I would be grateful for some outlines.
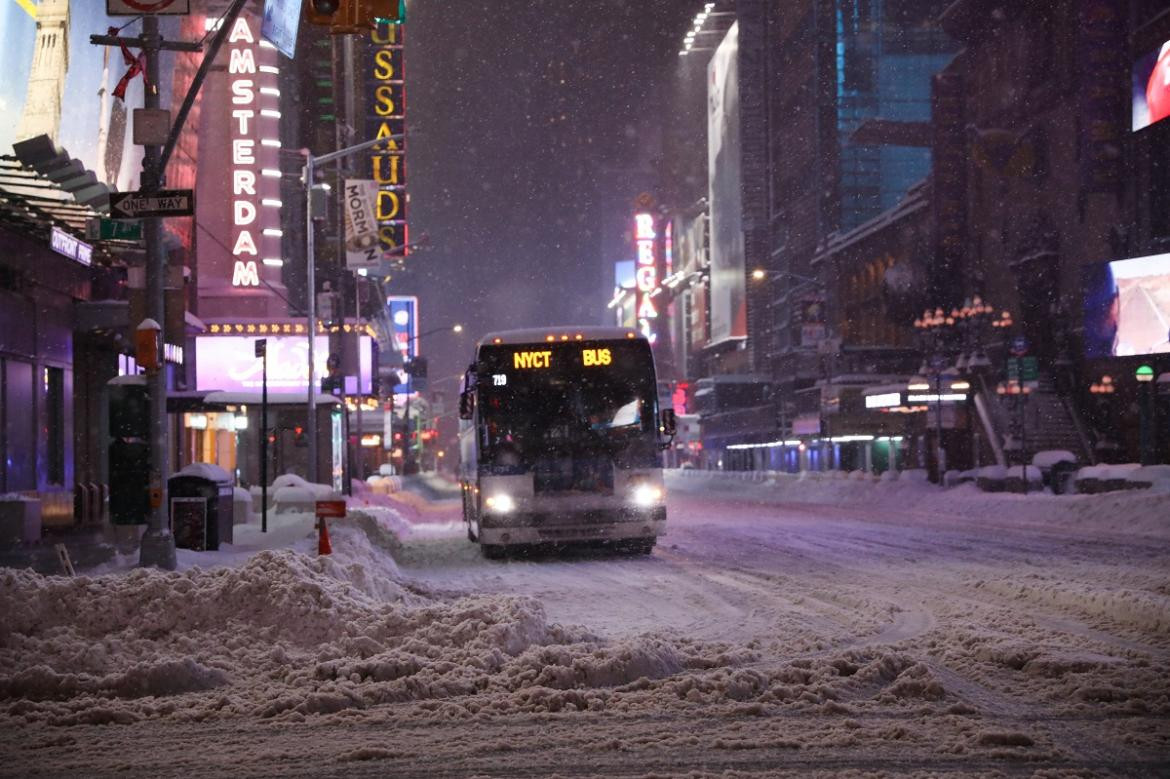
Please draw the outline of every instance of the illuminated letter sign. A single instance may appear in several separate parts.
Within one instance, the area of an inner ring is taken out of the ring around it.
[[[658,289],[659,280],[655,241],[656,237],[654,216],[650,213],[637,213],[635,217],[635,231],[636,267],[635,271],[636,289],[636,314],[639,332],[646,337],[651,344],[655,343],[657,335],[652,322],[658,318],[658,312],[651,295]]]
[[[236,260],[232,283],[233,286],[259,286],[260,282],[257,265],[255,261],[244,261]]]
[[[538,351],[536,352],[517,352],[513,354],[515,368],[550,368],[551,351]]]
[[[259,252],[253,234],[257,217],[257,204],[252,198],[256,195],[256,172],[250,168],[256,165],[256,140],[252,137],[256,127],[256,112],[255,108],[257,67],[253,47],[255,41],[246,18],[240,17],[234,23],[228,41],[233,46],[229,52],[228,74],[231,79],[230,87],[232,108],[231,112],[232,216],[235,233],[232,243],[235,260],[231,286],[261,286],[257,261],[245,258],[245,254],[255,258]]]
[[[403,30],[400,25],[378,22],[369,36],[374,49],[365,74],[365,90],[368,97],[367,132],[374,138],[387,138],[405,133],[405,95],[403,75]],[[376,210],[377,232],[381,251],[392,250],[407,243],[407,208],[404,141],[386,141],[373,148],[370,163],[371,178],[377,185]]]
[[[601,349],[586,349],[582,351],[583,365],[587,367],[592,366],[607,366],[612,364],[611,350],[606,347]]]

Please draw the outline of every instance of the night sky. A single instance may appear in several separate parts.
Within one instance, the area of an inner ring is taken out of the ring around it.
[[[421,350],[431,357],[431,383],[462,370],[470,360],[475,339],[488,330],[563,324],[598,324],[610,291],[602,283],[602,221],[629,210],[629,204],[597,196],[627,169],[645,162],[654,118],[678,66],[678,45],[702,0],[541,0],[493,2],[478,0],[414,0],[409,7],[406,39],[409,217],[411,239],[428,232],[433,246],[410,257],[411,270],[391,282],[395,291],[420,296],[421,331],[460,321],[467,329],[462,338],[438,334],[424,339]],[[433,388],[453,391],[453,381]]]

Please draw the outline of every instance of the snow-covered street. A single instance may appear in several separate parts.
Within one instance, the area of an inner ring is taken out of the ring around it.
[[[313,558],[314,538],[302,537],[289,549],[221,553],[221,566],[173,574],[139,571],[66,579],[8,570],[0,573],[0,712],[3,776],[76,775],[389,776],[800,775],[882,771],[899,774],[1148,775],[1167,770],[1170,747],[1170,495],[1139,492],[1059,497],[996,494],[911,483],[763,483],[694,474],[669,479],[669,531],[650,558],[588,550],[489,563],[466,539],[455,502],[404,496],[397,507],[358,509],[333,527],[333,557]]]

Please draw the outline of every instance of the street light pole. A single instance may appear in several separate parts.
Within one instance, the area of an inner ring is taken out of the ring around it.
[[[1140,411],[1139,445],[1140,449],[1140,464],[1144,466],[1153,464],[1152,445],[1154,422],[1154,415],[1152,406],[1154,371],[1151,365],[1144,364],[1135,369],[1135,378],[1139,384],[1141,395],[1139,399]]]
[[[403,463],[403,471],[405,476],[408,463],[414,463],[414,453],[411,438],[411,419],[410,415],[412,392],[408,392],[406,398],[404,412],[405,431],[404,438]],[[461,324],[456,324],[449,327],[443,326],[420,333],[408,339],[406,351],[403,355],[404,363],[409,358],[410,344],[415,342],[424,337],[439,332],[448,330],[457,334],[462,332],[463,328]],[[411,379],[416,377],[412,374]]]
[[[335,160],[363,151],[379,144],[399,141],[405,137],[400,134],[381,137],[315,157],[306,148],[304,174],[306,201],[306,237],[308,366],[307,416],[306,431],[308,438],[308,459],[307,478],[310,483],[317,483],[317,419],[316,400],[317,394],[315,364],[316,310],[314,215],[312,205],[313,186],[316,167]]]

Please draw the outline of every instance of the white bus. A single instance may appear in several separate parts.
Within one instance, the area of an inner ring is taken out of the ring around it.
[[[475,359],[465,375],[460,401],[460,471],[464,516],[470,540],[478,542],[485,557],[500,557],[508,546],[597,540],[612,541],[639,553],[649,554],[667,522],[661,454],[675,432],[674,409],[659,409],[654,363],[649,343],[630,329],[592,328],[491,332],[479,342]]]

